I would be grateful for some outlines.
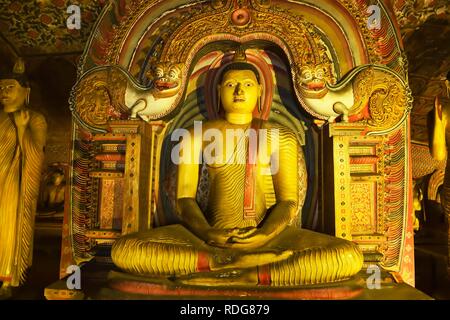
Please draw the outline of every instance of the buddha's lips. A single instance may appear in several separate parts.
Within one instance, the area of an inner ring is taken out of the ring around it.
[[[177,82],[173,82],[163,81],[158,80],[156,81],[155,82],[155,87],[159,90],[164,90],[176,88],[178,85],[178,83]]]
[[[232,101],[237,102],[245,102],[245,98],[241,97],[237,97]]]

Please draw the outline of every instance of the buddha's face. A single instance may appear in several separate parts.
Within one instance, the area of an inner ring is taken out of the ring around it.
[[[226,113],[230,113],[247,114],[252,113],[257,104],[259,98],[261,94],[261,87],[258,83],[256,76],[252,70],[229,70],[223,77],[223,81],[219,87],[221,102]]]
[[[14,79],[5,79],[0,81],[0,102],[4,107],[4,111],[8,113],[14,112],[20,109],[25,103],[26,98],[29,89],[22,87],[18,81]]]

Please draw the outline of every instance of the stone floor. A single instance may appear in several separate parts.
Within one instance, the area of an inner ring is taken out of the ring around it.
[[[12,300],[44,300],[44,290],[49,284],[58,280],[59,276],[59,263],[61,247],[61,225],[50,223],[44,224],[37,224],[35,231],[34,251],[33,256],[33,265],[29,272],[27,283],[22,287],[13,289],[13,293]]]

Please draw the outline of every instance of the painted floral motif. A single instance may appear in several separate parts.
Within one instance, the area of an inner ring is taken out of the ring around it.
[[[53,53],[58,53],[79,52],[83,50],[92,28],[106,1],[77,0],[79,1],[59,0],[6,0],[0,2],[0,31],[4,36],[15,48],[22,55],[27,55]],[[81,13],[81,30],[69,30],[67,27],[67,19],[71,14],[67,13],[67,9],[72,4],[79,5]]]

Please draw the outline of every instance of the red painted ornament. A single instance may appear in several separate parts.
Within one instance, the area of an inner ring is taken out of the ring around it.
[[[47,25],[51,24],[53,20],[50,16],[46,14],[42,14],[40,18],[40,19],[42,23]]]
[[[241,8],[234,11],[233,12],[231,16],[231,19],[233,23],[234,24],[241,27],[246,25],[250,22],[251,18],[250,12],[246,9],[245,8]]]

